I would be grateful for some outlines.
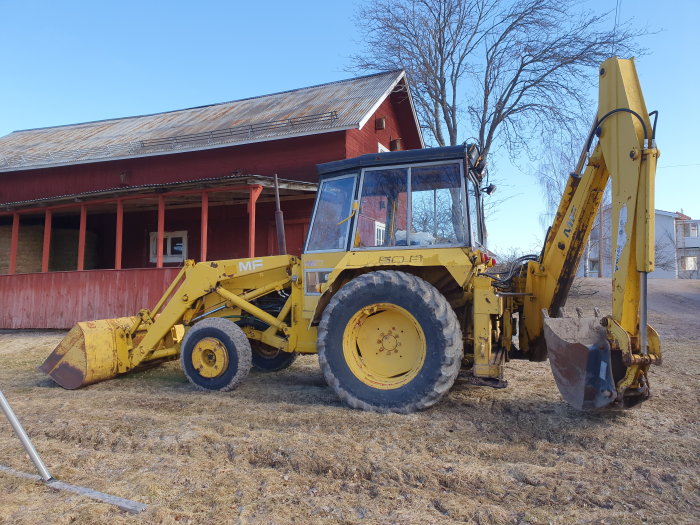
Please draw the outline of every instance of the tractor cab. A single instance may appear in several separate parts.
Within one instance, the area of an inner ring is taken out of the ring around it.
[[[485,236],[480,190],[483,168],[480,164],[478,148],[474,145],[457,146],[362,155],[355,158],[318,165],[320,185],[304,254],[369,250],[463,247],[483,248]]]

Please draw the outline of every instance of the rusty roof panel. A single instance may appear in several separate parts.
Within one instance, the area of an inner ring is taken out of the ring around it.
[[[28,130],[17,131],[0,138],[0,172],[109,160],[203,149],[304,135],[326,131],[356,128],[404,77],[404,71],[392,71],[348,80],[229,102],[155,114]]]

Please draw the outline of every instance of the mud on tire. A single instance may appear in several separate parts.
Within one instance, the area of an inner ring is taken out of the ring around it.
[[[230,391],[237,387],[250,371],[252,359],[250,344],[243,330],[230,320],[222,318],[209,318],[196,323],[187,333],[182,341],[180,359],[182,368],[188,380],[200,390],[209,390]],[[212,372],[206,375],[201,367],[197,368],[196,364],[199,359],[201,363],[201,345],[214,346],[218,352],[217,358],[222,363],[220,373],[215,367],[216,358],[208,369]]]

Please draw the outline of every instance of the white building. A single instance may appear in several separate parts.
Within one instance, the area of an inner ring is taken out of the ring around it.
[[[676,240],[678,264],[678,278],[700,279],[700,220],[693,220],[684,215],[676,221]]]
[[[677,252],[677,239],[676,213],[659,210],[655,210],[655,271],[649,274],[649,278],[679,278],[679,258]],[[610,205],[603,208],[602,249],[602,270],[600,264],[601,252],[601,229],[599,223],[600,213],[596,218],[589,238],[589,242],[578,268],[577,276],[606,277],[611,277],[611,250]],[[696,238],[696,252],[700,240]],[[696,223],[700,223],[700,221],[689,221]]]

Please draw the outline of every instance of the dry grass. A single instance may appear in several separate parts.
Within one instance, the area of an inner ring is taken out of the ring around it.
[[[299,359],[290,370],[270,375],[253,373],[235,393],[199,393],[189,385],[175,363],[73,392],[54,387],[34,369],[61,338],[64,332],[0,333],[0,384],[53,474],[63,480],[150,504],[147,512],[135,518],[117,509],[0,473],[0,523],[356,523],[700,523],[698,406],[700,282],[652,282],[650,321],[662,332],[665,363],[651,372],[654,397],[637,409],[590,414],[575,412],[561,401],[546,363],[510,362],[508,368],[509,389],[495,390],[458,383],[443,403],[426,412],[407,416],[364,413],[343,408],[325,384],[314,356]],[[0,420],[0,463],[25,472],[33,470],[6,422]],[[599,290],[596,294],[573,297],[569,306],[608,306],[607,285],[590,278],[579,289]]]

